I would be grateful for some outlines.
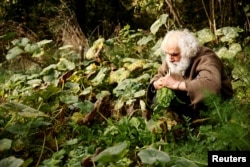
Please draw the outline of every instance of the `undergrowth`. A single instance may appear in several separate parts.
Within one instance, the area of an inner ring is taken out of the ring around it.
[[[221,47],[215,49],[220,56],[233,62],[232,74],[235,93],[234,98],[228,101],[222,101],[215,97],[210,97],[206,100],[210,110],[201,112],[203,118],[194,121],[187,117],[182,117],[182,124],[173,119],[174,115],[159,110],[151,114],[151,118],[147,117],[148,111],[146,107],[146,89],[149,81],[159,66],[161,56],[158,49],[160,41],[154,33],[130,30],[129,25],[120,31],[118,36],[106,40],[101,38],[93,42],[92,46],[85,55],[84,61],[80,62],[77,54],[68,47],[61,47],[56,52],[59,57],[55,62],[42,67],[19,72],[7,71],[1,68],[0,113],[0,149],[1,155],[0,166],[14,165],[19,166],[71,166],[171,166],[207,166],[207,153],[211,150],[250,150],[249,135],[249,98],[249,71],[247,71],[250,53],[245,46],[236,53],[232,53],[230,48],[237,43],[221,42]],[[45,40],[38,43],[33,43],[24,38],[14,41],[7,55],[8,63],[15,61],[18,56],[30,56],[30,58],[48,56],[45,49],[52,41]],[[158,27],[154,25],[153,32],[157,32]],[[231,28],[237,33],[237,29]]]

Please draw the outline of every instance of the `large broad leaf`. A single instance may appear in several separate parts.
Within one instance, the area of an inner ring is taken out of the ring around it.
[[[157,150],[153,148],[150,148],[142,150],[138,153],[138,155],[140,158],[143,164],[147,164],[151,165],[157,163],[166,163],[170,161],[170,158],[168,154],[162,151]]]
[[[137,69],[142,68],[143,68],[143,67],[146,63],[146,61],[142,59],[133,59],[133,62],[129,63],[125,63],[124,66],[125,68],[131,72]]]
[[[145,36],[136,43],[140,46],[145,45],[149,42],[153,40],[154,40],[154,36],[152,35],[148,35],[150,36]]]
[[[94,104],[91,102],[87,100],[86,100],[82,102],[73,103],[75,104],[72,105],[80,109],[81,111],[81,113],[87,113],[92,111],[94,107]]]
[[[197,31],[197,36],[199,43],[204,44],[208,42],[210,42],[214,40],[215,40],[215,36],[210,29],[206,28],[203,29],[199,31]]]
[[[104,38],[101,38],[99,39],[94,42],[92,47],[88,49],[90,50],[87,51],[85,58],[86,56],[86,59],[91,60],[89,59],[93,59],[97,57],[99,52],[100,52],[104,45]]]
[[[110,68],[102,68],[98,73],[94,79],[92,80],[91,81],[94,87],[95,86],[102,84],[107,72],[109,69]]]
[[[239,32],[240,32],[244,31],[240,28],[236,27],[224,27],[222,28],[221,28],[217,30],[216,31],[216,35],[221,36],[221,39],[219,39],[223,42],[229,42],[229,43],[233,42],[235,38],[239,36]]]
[[[110,83],[119,83],[125,79],[129,77],[130,72],[124,68],[120,68],[116,71],[111,71],[110,76]]]
[[[109,162],[115,162],[119,160],[125,156],[125,155],[128,151],[129,142],[125,141],[123,142],[118,144],[114,146],[108,148],[103,151],[92,159],[95,161],[104,163]]]
[[[56,69],[57,65],[56,64],[53,64],[49,65],[49,66],[44,68],[41,72],[40,75],[47,75],[51,73],[51,71],[54,71]]]
[[[24,52],[23,49],[19,48],[21,47],[16,46],[14,47],[8,51],[7,56],[6,54],[6,59],[9,60],[13,59],[17,56]]]
[[[0,166],[3,167],[20,167],[23,163],[24,161],[21,159],[17,158],[13,156],[11,156],[6,158],[5,158],[0,161]]]
[[[107,96],[110,96],[112,94],[108,91],[102,91],[96,95],[97,100],[101,100]]]
[[[2,150],[7,150],[11,148],[12,140],[5,138],[3,139],[1,139],[0,142],[0,152],[4,151]]]
[[[239,53],[242,49],[240,44],[238,43],[234,43],[230,45],[229,48],[229,52],[232,56],[233,57],[237,55],[237,53]]]
[[[158,20],[157,20],[151,25],[150,29],[151,33],[156,34],[156,33],[159,29],[161,26],[165,24],[169,15],[165,14],[162,14]]]
[[[32,53],[40,51],[40,47],[39,49],[38,45],[34,44],[27,44],[24,48],[25,51],[31,54],[34,54]]]
[[[23,104],[15,102],[7,102],[5,103],[1,105],[0,104],[0,108],[4,108],[6,110],[10,112],[15,112],[19,115],[24,116],[22,117],[35,118],[41,116],[45,116],[45,117],[49,116],[44,113],[40,111]]]
[[[75,64],[72,62],[71,62],[64,58],[60,58],[60,60],[57,64],[57,69],[63,71],[69,70],[73,70],[75,68]]]
[[[65,94],[60,96],[60,101],[66,104],[69,104],[76,103],[80,100],[78,100],[78,96],[74,95]]]

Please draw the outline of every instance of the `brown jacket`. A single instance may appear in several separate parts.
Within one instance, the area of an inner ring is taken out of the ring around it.
[[[198,104],[204,100],[205,96],[205,92],[216,94],[224,98],[232,97],[233,92],[231,82],[225,73],[222,61],[220,59],[212,50],[206,47],[201,47],[200,50],[194,58],[192,58],[191,65],[186,71],[184,76],[175,76],[178,80],[182,80],[186,83],[187,92],[179,91],[175,91],[178,98],[185,101],[189,101],[188,105],[194,109],[196,109]],[[158,73],[151,79],[150,84],[148,91],[148,100],[152,102],[152,96],[155,92],[152,83],[159,78],[166,75],[168,67],[164,60],[162,64],[158,69]]]

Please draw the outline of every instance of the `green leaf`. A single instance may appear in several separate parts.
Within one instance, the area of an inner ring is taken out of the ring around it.
[[[106,75],[106,72],[110,69],[108,68],[102,68],[98,73],[94,79],[92,80],[91,81],[93,85],[93,86],[97,86],[98,85],[103,84],[103,81]]]
[[[12,125],[10,125],[10,126],[6,128],[6,132],[7,131],[13,134],[23,136],[27,134],[27,132],[28,126],[25,124],[16,123]],[[16,143],[18,143],[20,144],[17,144],[21,147],[23,147],[23,143],[21,142],[15,142],[15,143],[16,145],[14,146],[18,146],[17,145]],[[17,140],[20,141],[22,140]]]
[[[151,26],[150,29],[151,33],[156,34],[156,33],[159,29],[161,26],[165,24],[169,15],[167,14],[162,14],[159,19],[154,22]]]
[[[24,161],[22,159],[14,157],[15,156],[11,156],[6,158],[5,158],[0,161],[0,166],[3,167],[20,167],[23,163]]]
[[[142,90],[135,92],[134,97],[136,98],[144,96],[146,93],[146,91],[145,90]]]
[[[162,163],[166,163],[170,161],[170,158],[168,154],[164,152],[157,150],[153,148],[150,148],[142,150],[138,153],[138,155],[140,158],[143,164],[147,164],[151,165],[156,163],[158,162]]]
[[[5,103],[0,105],[0,108],[4,108],[6,110],[10,112],[14,112],[21,116],[29,118],[35,118],[41,116],[45,116],[45,117],[49,116],[40,111],[23,104],[15,102],[7,102]]]
[[[20,46],[24,47],[31,41],[27,38],[22,38],[19,44]]]
[[[94,106],[95,105],[91,102],[87,100],[82,101],[84,102],[80,102],[73,104],[73,105],[81,110],[81,113],[87,113],[93,110]]]
[[[204,43],[210,42],[214,40],[215,40],[215,36],[210,29],[206,28],[203,29],[199,31],[197,31],[197,37],[200,44],[206,44]]]
[[[76,139],[71,139],[67,141],[66,141],[65,145],[73,145],[78,143],[78,139],[74,138]]]
[[[146,44],[154,39],[154,36],[152,35],[148,35],[150,36],[145,36],[136,43],[140,46],[145,45],[146,45]]]
[[[96,58],[103,47],[104,45],[104,38],[101,38],[99,39],[94,42],[92,47],[88,49],[87,53],[86,54],[86,59],[88,60]]]
[[[37,42],[37,45],[40,47],[47,44],[52,42],[52,40],[48,40],[47,39]]]
[[[125,156],[128,151],[127,149],[129,145],[129,142],[125,141],[123,142],[118,144],[114,146],[108,148],[103,151],[92,159],[95,161],[100,162],[106,163],[104,162],[116,162]]]
[[[119,68],[119,69],[115,71],[111,71],[110,76],[110,83],[119,83],[125,79],[129,77],[130,72],[124,68]]]
[[[132,59],[134,60],[130,63],[125,63],[124,66],[127,70],[131,72],[137,69],[143,68],[143,67],[146,63],[146,61],[142,59]]]
[[[64,58],[60,58],[60,60],[57,64],[57,69],[62,71],[71,70],[75,69],[75,64],[72,62],[71,62]]]
[[[230,57],[233,57],[237,55],[237,53],[239,53],[242,49],[240,44],[238,43],[234,43],[230,45],[229,48],[229,52],[232,56]]]
[[[31,54],[33,54],[35,52],[39,51],[40,48],[35,44],[27,44],[24,48],[25,51]]]
[[[45,75],[50,74],[50,72],[55,70],[57,66],[58,65],[52,64],[50,65],[49,66],[44,68],[41,72],[40,75]]]
[[[5,138],[3,139],[1,139],[0,142],[0,152],[2,152],[2,151],[10,149],[12,144],[12,140]]]
[[[66,104],[69,104],[76,103],[80,100],[78,100],[78,96],[74,95],[70,95],[66,94],[65,95],[61,95],[60,97],[60,101]]]
[[[231,43],[233,42],[235,38],[239,36],[239,32],[240,32],[244,31],[240,28],[236,27],[224,27],[222,28],[221,28],[217,30],[216,31],[216,35],[221,36],[222,36],[220,40],[223,42],[227,42]]]
[[[23,49],[19,48],[21,47],[16,46],[14,47],[8,51],[7,56],[6,54],[6,59],[9,60],[13,59],[17,56],[24,52]]]
[[[96,95],[97,100],[101,100],[107,96],[111,95],[112,94],[108,91],[102,91]]]

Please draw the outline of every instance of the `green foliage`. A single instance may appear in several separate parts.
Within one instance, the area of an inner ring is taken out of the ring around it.
[[[170,89],[164,87],[164,88],[161,89],[157,91],[156,96],[156,103],[157,107],[160,107],[162,109],[169,107],[169,106],[171,102],[174,98],[175,96],[174,92]]]
[[[210,109],[202,114],[206,121],[197,126],[188,118],[184,118],[184,124],[175,121],[174,116],[161,111],[166,108],[174,97],[173,91],[163,88],[157,92],[157,106],[150,120],[146,120],[141,116],[146,110],[145,106],[147,85],[151,77],[157,70],[161,56],[158,51],[160,41],[155,34],[164,22],[154,24],[152,33],[147,32],[131,30],[129,26],[125,26],[116,37],[107,40],[103,38],[97,39],[86,53],[84,61],[79,64],[70,58],[71,51],[67,49],[57,49],[59,59],[39,70],[20,73],[1,71],[0,96],[0,149],[2,157],[0,163],[9,164],[9,158],[16,163],[31,166],[79,166],[84,163],[99,166],[207,166],[207,150],[249,150],[249,115],[248,111],[249,107],[249,84],[247,66],[237,66],[243,62],[248,62],[249,53],[244,46],[239,47],[236,36],[230,36],[231,40],[221,41],[221,46],[228,47],[233,56],[227,56],[226,58],[233,61],[233,85],[236,90],[235,98],[230,101],[222,102],[214,97],[208,98],[207,103]],[[19,55],[24,53],[33,56],[24,48],[30,44],[30,52],[34,46],[41,46],[23,38],[15,43],[8,54],[13,61]],[[207,29],[196,33],[202,38],[206,38],[205,43],[213,44],[211,33]],[[45,49],[43,53],[47,57],[46,48],[38,47]],[[15,51],[15,47],[19,48],[22,52]],[[92,120],[91,114],[95,114]],[[228,28],[226,32],[231,32]]]

